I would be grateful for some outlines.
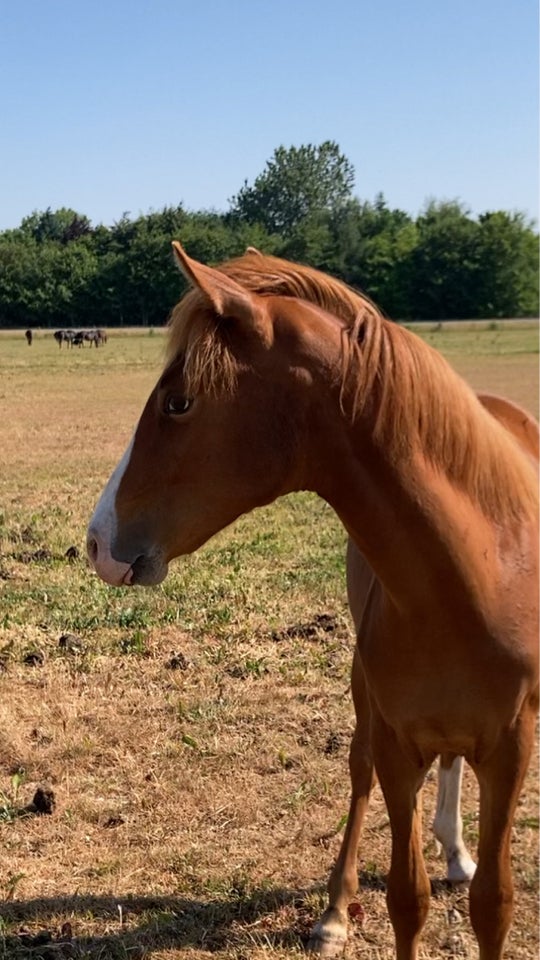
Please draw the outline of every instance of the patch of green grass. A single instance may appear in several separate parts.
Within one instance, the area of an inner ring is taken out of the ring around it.
[[[538,830],[540,821],[538,816],[529,816],[520,818],[516,822],[518,827],[531,829]]]
[[[475,356],[479,357],[520,355],[525,354],[538,354],[539,348],[538,327],[533,324],[525,328],[510,325],[504,326],[501,322],[494,321],[481,328],[471,326],[466,323],[459,329],[456,324],[448,328],[443,324],[440,329],[432,330],[416,325],[411,328],[428,343],[449,358]]]
[[[122,654],[144,656],[147,652],[147,646],[146,648],[147,639],[142,630],[138,629],[132,634],[123,636],[119,645]]]
[[[8,793],[0,790],[0,823],[7,823],[11,822],[20,816],[19,799],[19,789],[25,778],[25,773],[18,771],[11,775],[10,789]]]

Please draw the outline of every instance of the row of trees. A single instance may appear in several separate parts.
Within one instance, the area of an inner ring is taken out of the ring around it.
[[[32,213],[17,229],[0,232],[0,327],[162,325],[184,289],[183,280],[172,263],[170,240],[179,238],[192,256],[213,264],[242,253],[249,244],[276,255],[308,263],[364,290],[391,316],[397,319],[436,319],[538,315],[538,236],[522,214],[497,211],[474,217],[458,202],[430,202],[417,218],[387,206],[382,194],[371,204],[353,196],[354,169],[333,141],[318,146],[280,147],[251,186],[246,181],[225,212],[189,212],[179,205],[132,219],[127,214],[111,227],[93,226],[86,216],[66,208]]]

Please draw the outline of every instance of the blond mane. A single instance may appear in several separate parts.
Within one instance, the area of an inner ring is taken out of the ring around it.
[[[311,268],[249,250],[243,257],[224,263],[218,269],[258,296],[284,296],[311,303],[344,322],[342,342],[342,404],[347,405],[352,419],[360,415],[368,400],[374,409],[373,431],[390,457],[409,456],[420,445],[425,456],[464,490],[493,518],[519,517],[531,511],[538,500],[535,473],[509,433],[482,407],[475,395],[438,352],[410,332],[385,319],[370,300],[347,285]],[[227,323],[220,323],[199,290],[190,290],[172,313],[167,356],[169,363],[179,356],[184,357],[184,376],[190,392],[233,391],[238,367],[227,340]]]

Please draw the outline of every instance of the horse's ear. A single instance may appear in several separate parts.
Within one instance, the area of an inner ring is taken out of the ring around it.
[[[199,263],[188,256],[179,242],[173,241],[172,245],[177,264],[188,281],[200,289],[209,300],[215,311],[218,315],[250,321],[253,326],[257,325],[257,320],[260,310],[253,295],[234,280],[218,270]]]
[[[245,254],[248,255],[250,254],[262,257],[263,255],[260,250],[253,246],[248,246],[245,251]]]

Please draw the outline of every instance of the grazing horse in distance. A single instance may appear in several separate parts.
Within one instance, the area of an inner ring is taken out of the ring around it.
[[[94,329],[88,331],[84,333],[84,340],[92,344],[97,348],[107,342],[107,335],[105,330],[101,329]]]
[[[96,347],[107,342],[107,333],[103,330],[94,329],[89,331],[59,330],[55,331],[53,335],[60,348],[64,342],[70,347],[76,346],[81,347],[87,342]]]
[[[60,349],[64,342],[68,347],[72,347],[76,342],[76,345],[81,345],[82,341],[82,333],[77,333],[71,329],[56,330],[53,335],[59,346]],[[76,339],[80,337],[80,340]]]
[[[25,337],[27,341],[28,346],[31,346],[32,344],[33,337],[33,333],[31,329],[27,329],[25,332]]]
[[[422,854],[420,792],[426,773],[437,754],[441,756],[443,776],[454,774],[463,756],[476,773],[480,789],[480,827],[477,868],[470,885],[470,913],[482,960],[500,960],[511,920],[513,897],[510,851],[512,821],[531,754],[538,701],[538,488],[530,437],[539,439],[533,419],[504,400],[480,401],[437,352],[410,332],[386,320],[369,300],[319,271],[252,252],[214,269],[190,259],[179,244],[174,244],[176,259],[192,286],[173,313],[166,366],[144,409],[131,443],[103,492],[88,529],[88,556],[101,577],[113,585],[155,584],[164,580],[171,559],[192,552],[240,515],[294,490],[314,490],[333,507],[349,534],[348,594],[358,630],[351,685],[357,718],[350,756],[352,799],[342,847],[329,882],[329,906],[313,930],[309,948],[324,957],[341,952],[347,934],[347,908],[357,889],[356,855],[375,770],[389,811],[393,841],[386,897],[399,960],[415,960],[429,905],[430,886]]]

